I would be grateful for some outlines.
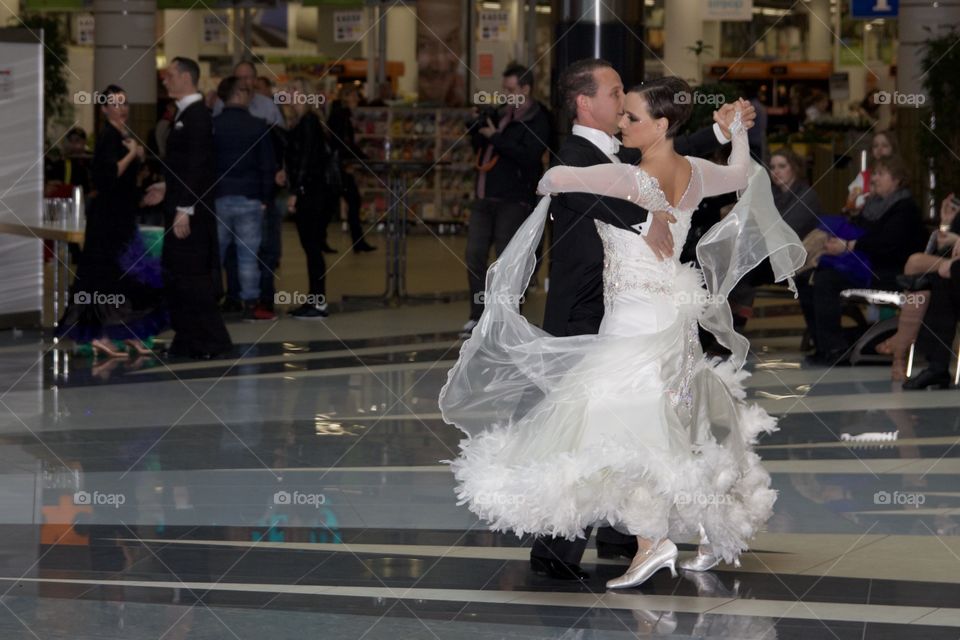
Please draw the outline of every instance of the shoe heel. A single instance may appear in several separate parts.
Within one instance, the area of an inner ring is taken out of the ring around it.
[[[739,559],[740,558],[738,558],[734,560],[734,567],[738,569],[741,568],[741,563]]]
[[[677,578],[678,574],[676,568],[676,558],[672,558],[666,566],[670,569],[673,578]]]

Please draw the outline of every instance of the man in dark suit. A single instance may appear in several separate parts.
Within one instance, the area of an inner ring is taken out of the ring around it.
[[[162,262],[174,337],[170,350],[171,354],[207,359],[223,354],[233,347],[218,307],[221,286],[217,226],[211,205],[216,173],[213,139],[212,117],[198,91],[199,67],[194,60],[178,57],[173,59],[165,72],[163,81],[170,97],[176,100],[177,111],[167,141],[165,162],[164,213],[165,236],[163,245]]]
[[[674,250],[669,224],[676,221],[667,212],[656,212],[651,216],[645,209],[625,200],[582,193],[557,194],[551,202],[550,215],[553,222],[553,242],[550,253],[550,279],[543,328],[555,336],[597,334],[603,317],[603,248],[593,220],[597,220],[639,233],[661,259],[671,256]],[[588,59],[573,63],[560,75],[559,88],[568,116],[574,120],[573,132],[560,147],[557,164],[583,167],[612,162],[639,163],[640,153],[634,149],[622,149],[615,136],[623,110],[624,89],[620,77],[607,61]],[[572,541],[556,538],[536,538],[531,553],[531,569],[558,579],[583,579],[588,576],[579,565],[591,532],[588,528],[584,539]],[[731,103],[715,114],[716,125],[674,140],[675,148],[679,154],[702,156],[710,154],[731,139],[727,128],[732,122],[735,109]],[[633,557],[637,550],[636,537],[621,534],[611,528],[600,528],[597,537],[598,554],[602,557]],[[744,122],[749,128],[755,115],[750,105],[740,101]]]

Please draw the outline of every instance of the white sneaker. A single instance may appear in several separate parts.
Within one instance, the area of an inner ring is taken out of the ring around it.
[[[469,337],[472,333],[473,329],[478,325],[478,321],[471,319],[463,325],[460,333],[461,337]]]

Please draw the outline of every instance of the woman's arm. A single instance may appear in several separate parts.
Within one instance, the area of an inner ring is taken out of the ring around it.
[[[638,167],[626,164],[601,164],[588,167],[556,166],[547,171],[538,184],[538,193],[548,195],[563,193],[584,193],[617,198],[637,203],[639,196]]]
[[[746,129],[742,123],[738,112],[736,119],[731,127],[732,141],[732,149],[727,165],[721,165],[697,158],[690,158],[699,168],[702,178],[702,189],[700,197],[708,197],[741,190],[746,188],[750,169],[749,143]]]

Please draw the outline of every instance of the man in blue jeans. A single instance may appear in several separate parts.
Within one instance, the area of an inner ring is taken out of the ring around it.
[[[260,272],[258,254],[260,248],[264,212],[273,204],[274,181],[276,166],[269,129],[264,121],[251,115],[247,109],[253,96],[251,89],[237,77],[232,76],[223,80],[216,91],[224,104],[223,112],[213,119],[218,182],[215,205],[221,255],[222,260],[230,244],[235,241],[244,321],[273,320],[277,316],[260,302]]]

